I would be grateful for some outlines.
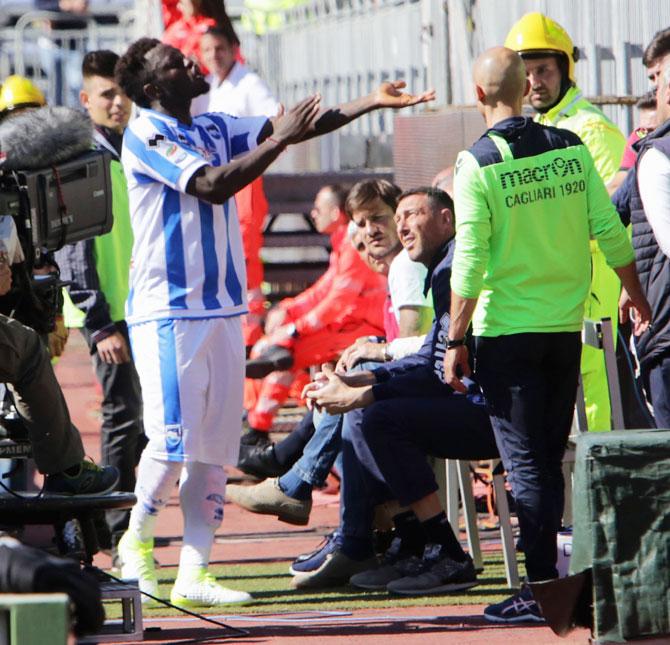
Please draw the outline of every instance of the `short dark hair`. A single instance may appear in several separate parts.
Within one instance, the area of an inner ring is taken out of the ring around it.
[[[373,179],[358,182],[352,187],[346,200],[345,206],[345,210],[350,219],[354,212],[358,210],[367,204],[377,199],[381,200],[386,204],[395,212],[398,201],[398,197],[401,193],[401,189],[390,181],[382,179]]]
[[[231,24],[227,23],[219,24],[209,27],[203,35],[209,35],[224,39],[229,45],[236,46],[240,44],[237,36]]]
[[[636,102],[635,107],[639,109],[644,110],[656,109],[657,106],[656,101],[656,90],[651,90],[647,92]]]
[[[145,37],[134,42],[117,62],[115,68],[115,80],[127,96],[140,107],[150,108],[150,102],[144,91],[144,85],[153,81],[153,74],[147,68],[146,54],[161,43],[158,39]]]
[[[432,207],[439,209],[448,208],[455,217],[455,206],[452,198],[447,192],[437,188],[426,186],[420,186],[402,192],[398,198],[398,204],[405,198],[416,195],[427,195]]]
[[[100,76],[106,78],[114,78],[115,71],[115,67],[119,59],[119,55],[110,50],[98,50],[89,52],[84,56],[82,64],[82,75],[84,79],[94,76]]]
[[[670,53],[670,27],[658,31],[644,50],[642,62],[645,67],[649,67],[659,59]]]

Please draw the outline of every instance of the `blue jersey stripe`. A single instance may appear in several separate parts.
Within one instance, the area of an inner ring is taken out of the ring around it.
[[[199,205],[201,232],[201,241],[204,267],[203,302],[205,309],[219,309],[221,305],[217,297],[219,286],[218,280],[219,276],[219,264],[217,258],[213,216],[213,210],[211,204],[203,201],[199,201]]]
[[[226,201],[223,206],[225,215],[227,235],[226,262],[226,277],[225,281],[226,289],[234,305],[242,304],[242,289],[239,278],[236,273],[230,240],[230,229],[229,206],[229,201]]]
[[[226,160],[229,161],[232,159],[231,155],[231,151],[227,125],[224,119],[208,113],[207,117],[217,125],[218,125],[221,132],[223,141],[225,145],[226,151]]]
[[[171,309],[185,309],[187,292],[183,237],[181,225],[180,193],[164,185],[163,190],[163,232],[165,248],[166,271],[168,284],[169,304]]]
[[[249,151],[249,146],[248,144],[249,132],[235,135],[231,139],[231,150],[232,158],[235,158],[240,155],[244,153]]]
[[[184,449],[182,418],[177,363],[176,346],[173,319],[156,322],[158,336],[160,372],[164,411],[165,439],[165,447],[169,461],[183,461]]]
[[[124,143],[129,150],[139,159],[154,170],[169,183],[176,185],[182,170],[179,166],[173,164],[167,160],[161,155],[155,151],[148,149],[144,142],[139,139],[130,128],[127,128],[124,135]],[[138,180],[142,174],[137,169],[133,169],[133,173]]]

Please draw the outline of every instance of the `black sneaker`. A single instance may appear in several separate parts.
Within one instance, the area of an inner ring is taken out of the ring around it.
[[[399,537],[395,537],[392,541],[390,546],[384,554],[379,567],[364,571],[351,577],[350,584],[358,588],[369,590],[380,590],[387,589],[388,584],[394,581],[410,575],[418,569],[422,559],[403,548],[402,541]]]
[[[414,566],[408,566],[409,573],[404,577],[391,582],[386,586],[390,592],[405,595],[420,595],[438,593],[445,593],[463,590],[473,587],[477,584],[477,578],[473,563],[469,556],[464,562],[456,562],[443,553],[443,545],[433,544],[426,544],[422,559],[417,561]]]
[[[101,495],[109,492],[115,488],[119,480],[119,470],[113,466],[98,466],[91,461],[85,460],[80,463],[78,474],[70,475],[64,471],[46,476],[44,492],[48,494],[67,495]]]
[[[259,450],[271,445],[268,432],[258,430],[251,428],[241,436],[237,467],[245,473],[245,465],[250,458]]]
[[[274,444],[270,444],[246,446],[242,450],[242,444],[240,450],[237,468],[243,472],[259,479],[263,479],[281,476],[289,470],[289,466],[284,466],[279,463],[276,458],[274,448]]]
[[[297,575],[317,570],[323,565],[328,555],[334,552],[340,545],[341,540],[339,532],[335,531],[325,537],[315,550],[309,553],[298,556],[290,567],[289,572],[293,575]]]
[[[518,593],[499,603],[490,605],[484,610],[484,618],[490,622],[501,623],[544,623],[545,621],[540,611],[538,604],[534,599],[530,587],[524,585]]]
[[[240,438],[241,445],[248,446],[254,446],[258,447],[270,445],[269,432],[254,429],[250,427]]]
[[[274,371],[282,371],[290,369],[294,365],[293,353],[287,348],[280,346],[274,345],[267,348],[261,355],[256,358],[247,360],[245,371],[246,378],[257,379],[261,379],[268,375]]]

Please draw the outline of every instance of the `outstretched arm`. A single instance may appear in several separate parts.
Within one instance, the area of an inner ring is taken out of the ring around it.
[[[401,91],[407,84],[403,81],[383,82],[378,89],[371,94],[332,108],[325,108],[320,111],[303,136],[302,141],[331,132],[344,126],[363,115],[377,109],[388,108],[404,108],[434,100],[436,91],[430,90],[415,96]]]
[[[271,122],[267,122],[258,137],[259,146],[249,154],[221,166],[203,166],[194,173],[186,188],[186,192],[210,203],[222,203],[263,173],[268,166],[277,158],[287,145],[301,141],[319,111],[320,101],[319,96],[311,96],[299,103],[287,113]]]

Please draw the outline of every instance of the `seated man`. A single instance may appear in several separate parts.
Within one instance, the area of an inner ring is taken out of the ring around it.
[[[63,394],[56,380],[46,348],[35,331],[8,317],[0,315],[0,382],[7,383],[14,400],[15,407],[28,432],[35,462],[39,471],[47,477],[44,487],[45,493],[68,495],[92,495],[106,493],[115,487],[119,478],[119,471],[113,466],[99,467],[85,459],[80,435],[71,422]],[[11,270],[4,256],[0,255],[0,296],[8,293],[11,287]]]
[[[348,219],[344,211],[345,192],[338,186],[324,186],[317,195],[311,216],[318,232],[330,234],[332,249],[329,268],[317,282],[295,298],[285,299],[269,312],[266,323],[266,336],[257,343],[247,364],[247,376],[258,378],[269,374],[262,383],[256,403],[248,412],[249,431],[243,436],[240,451],[241,461],[254,445],[262,446],[268,443],[268,434],[276,412],[286,399],[296,372],[307,367],[334,359],[358,337],[383,334],[382,304],[386,293],[386,279],[368,268],[346,237]],[[395,200],[391,183],[379,180],[380,185],[384,186],[384,200]]]
[[[353,228],[357,232],[355,244],[361,256],[372,269],[388,277],[388,295],[383,310],[386,342],[370,341],[368,336],[360,338],[343,353],[339,363],[346,367],[352,367],[361,360],[389,361],[400,339],[410,343],[410,348],[419,349],[422,339],[416,336],[429,329],[432,309],[424,293],[424,286],[427,270],[424,265],[412,261],[399,241],[394,220],[396,199],[400,189],[385,182],[370,180],[357,183],[350,192],[345,205],[346,212],[352,219]],[[278,515],[280,519],[289,523],[306,524],[311,510],[311,494],[314,486],[322,486],[340,450],[341,438],[341,415],[324,415],[319,422],[316,433],[307,441],[301,456],[288,472],[278,479],[269,479],[256,486],[228,486],[228,499],[253,512]],[[252,454],[240,467],[247,472],[260,473],[272,463],[276,447],[270,446]],[[304,427],[302,423],[299,432],[304,437]]]
[[[442,364],[449,321],[450,288],[449,284],[454,243],[453,202],[444,192],[427,188],[402,194],[395,214],[399,236],[412,259],[428,266],[435,311],[434,325],[419,353],[370,370],[339,374],[328,368],[307,388],[306,397],[331,413],[346,413],[342,436],[343,467],[342,506],[346,510],[357,497],[367,501],[367,510],[358,505],[358,518],[343,513],[338,544],[326,546],[312,557],[313,568],[307,570],[302,563],[292,584],[297,588],[334,586],[350,581],[357,586],[409,594],[446,592],[466,588],[477,582],[471,559],[463,550],[442,509],[436,493],[438,487],[426,455],[465,460],[497,457],[497,450],[483,399],[474,382],[466,395],[457,394],[443,382]],[[397,537],[379,568],[372,557],[371,512],[372,503],[389,503]],[[367,488],[367,495],[351,483],[360,479]],[[417,566],[417,554],[423,558]],[[420,572],[420,577],[406,575]]]

